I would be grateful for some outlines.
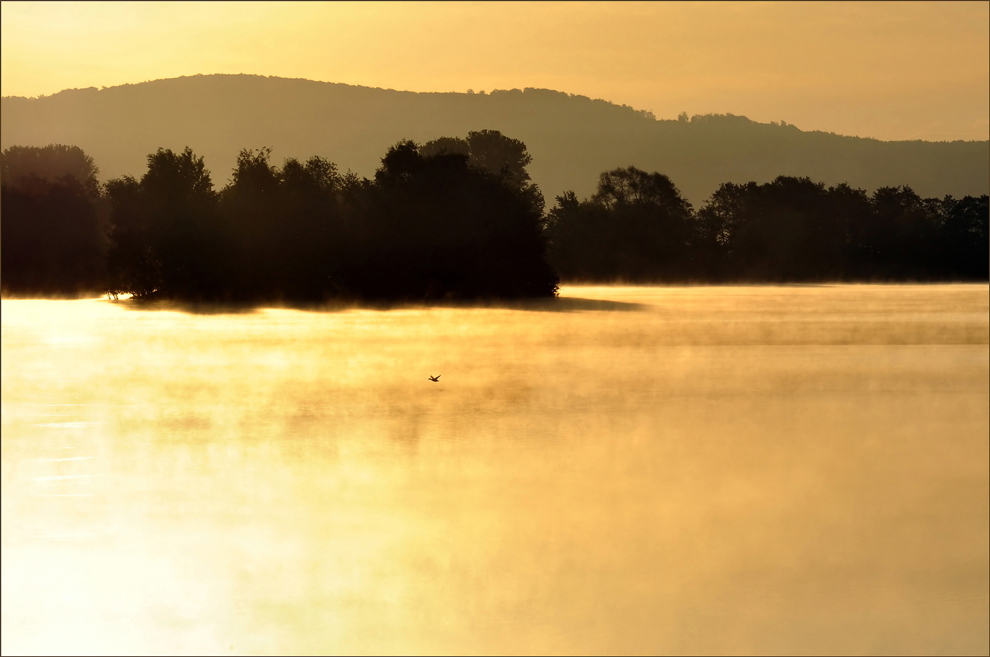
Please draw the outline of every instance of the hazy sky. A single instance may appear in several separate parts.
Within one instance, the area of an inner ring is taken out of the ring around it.
[[[541,87],[586,95],[653,111],[660,118],[674,118],[679,112],[743,114],[757,121],[784,120],[801,128],[888,139],[989,139],[990,131],[990,3],[554,3],[332,3],[40,3],[2,2],[2,95],[36,96],[74,87],[107,86],[201,73],[252,73],[418,91],[454,91]]]

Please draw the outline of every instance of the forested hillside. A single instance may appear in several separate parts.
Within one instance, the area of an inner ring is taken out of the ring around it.
[[[102,181],[122,175],[142,175],[148,154],[163,146],[179,151],[188,146],[210,163],[218,184],[229,181],[241,148],[271,147],[274,162],[303,153],[320,155],[361,176],[372,176],[384,151],[402,138],[423,142],[442,136],[461,136],[475,129],[497,129],[526,143],[534,159],[529,172],[548,200],[568,189],[583,197],[594,193],[600,172],[626,165],[670,175],[688,200],[699,206],[723,183],[770,182],[780,175],[806,177],[831,185],[843,183],[868,190],[906,184],[925,197],[980,195],[990,192],[990,142],[888,142],[802,130],[787,124],[762,124],[728,114],[658,121],[648,113],[602,101],[549,90],[531,89],[477,93],[416,93],[301,80],[244,75],[210,75],[161,80],[109,88],[68,90],[41,99],[3,97],[0,147],[76,144],[99,163]]]

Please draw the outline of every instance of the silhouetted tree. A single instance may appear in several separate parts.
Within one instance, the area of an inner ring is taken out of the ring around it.
[[[187,147],[181,154],[163,148],[148,157],[148,171],[139,182],[128,176],[107,183],[107,193],[111,203],[110,248],[108,254],[108,266],[111,278],[109,290],[112,294],[130,293],[140,297],[155,293],[182,298],[213,298],[223,283],[220,256],[221,237],[216,212],[217,197],[202,158],[197,156]]]
[[[281,169],[271,164],[269,149],[241,151],[231,183],[221,193],[221,213],[231,236],[234,277],[230,280],[232,293],[239,297],[254,297],[315,300],[326,296],[335,263],[346,249],[339,197],[346,182],[331,161],[314,156],[304,164],[294,159],[287,159]]]
[[[990,197],[984,195],[979,197],[966,196],[962,199],[956,200],[948,196],[936,203],[932,210],[938,213],[940,224],[939,262],[937,267],[950,278],[985,280],[990,270],[988,242],[990,244]]]
[[[352,292],[371,297],[442,298],[549,296],[555,294],[557,278],[544,259],[545,246],[541,232],[541,216],[524,193],[506,182],[504,177],[469,165],[466,154],[441,150],[423,158],[416,143],[403,140],[388,150],[375,177],[375,186],[368,191],[367,213],[356,242],[355,258],[339,272],[338,283]]]
[[[690,262],[697,231],[691,206],[666,176],[629,167],[611,170],[601,174],[596,195],[581,203],[571,191],[557,198],[557,205],[549,214],[546,225],[550,243],[550,261],[565,278],[599,280],[671,280],[689,278],[692,270]]]
[[[741,280],[803,280],[819,278],[835,278],[841,275],[846,241],[841,216],[832,211],[828,190],[806,178],[779,177],[771,183],[763,185],[752,183],[744,185],[722,184],[700,213],[700,224],[710,251],[715,244],[722,261],[717,267],[722,275]]]
[[[910,187],[884,187],[877,190],[871,199],[872,211],[868,228],[863,237],[862,250],[870,254],[871,267],[878,276],[896,279],[925,279],[931,273],[939,229],[938,219],[924,201]]]
[[[870,197],[865,192],[842,184],[828,189],[805,178],[779,177],[770,184],[722,184],[698,215],[707,272],[714,277],[729,280],[792,281],[811,280],[938,280],[986,277],[986,228],[986,212],[978,199],[922,199],[908,187],[881,187]]]
[[[333,297],[421,300],[455,298],[551,296],[557,291],[557,271],[568,280],[617,281],[987,280],[989,197],[923,199],[908,187],[882,187],[870,195],[844,184],[828,188],[807,178],[780,177],[769,183],[724,183],[696,213],[667,176],[630,167],[602,172],[595,194],[583,201],[566,191],[546,216],[540,191],[528,179],[526,146],[495,131],[470,132],[467,139],[441,138],[422,146],[403,140],[388,149],[373,180],[339,174],[334,163],[319,157],[273,165],[268,149],[241,151],[229,185],[217,194],[203,160],[187,148],[181,154],[163,148],[148,157],[148,171],[139,179],[124,177],[109,181],[101,198],[93,161],[76,148],[10,149],[3,154],[3,292],[59,295],[105,287],[110,293],[189,300],[318,301]],[[109,247],[104,258],[100,210],[109,207]]]
[[[697,214],[677,203],[668,180],[631,169],[602,173],[597,194],[582,203],[570,191],[557,198],[557,206],[548,214],[547,229],[551,242],[550,259],[565,279],[605,281],[618,279],[664,281],[691,279],[705,281],[911,280],[985,279],[988,273],[987,198],[922,199],[908,187],[880,188],[872,196],[843,184],[829,188],[808,179],[781,176],[770,183],[722,184]],[[656,208],[665,205],[675,210],[660,222]]]
[[[496,130],[469,131],[467,141],[470,151],[471,165],[500,176],[513,187],[520,190],[529,183],[531,179],[526,167],[532,162],[532,158],[523,142],[508,137]]]
[[[421,157],[429,157],[443,153],[467,155],[470,166],[480,169],[498,177],[528,200],[535,210],[542,213],[544,208],[544,199],[537,185],[533,184],[526,167],[533,161],[524,142],[506,136],[497,130],[482,130],[469,132],[466,139],[447,137],[441,137],[426,143],[419,150]]]
[[[430,157],[444,153],[465,155],[470,159],[470,147],[467,140],[455,137],[440,137],[425,143],[419,147],[419,154],[423,157]]]
[[[81,185],[92,199],[99,196],[99,184],[96,177],[99,171],[92,158],[79,147],[55,144],[43,147],[12,146],[4,151],[0,157],[0,180],[4,185],[16,187],[28,184],[30,179],[37,179],[49,183],[61,182],[67,177],[71,178]]]
[[[101,211],[99,185],[96,179],[97,170],[91,158],[75,146],[51,145],[43,148],[14,146],[0,154],[0,203],[2,207],[2,286],[5,294],[60,295],[99,292],[104,284],[104,252],[106,241]]]
[[[532,180],[526,168],[533,160],[523,142],[507,137],[497,130],[485,130],[468,132],[467,139],[452,137],[442,137],[425,143],[419,149],[419,154],[423,157],[430,157],[444,153],[466,155],[470,165],[496,175],[502,176],[508,183],[517,189],[521,189]]]
[[[510,184],[505,177],[469,165],[467,155],[442,151],[424,158],[414,142],[402,141],[388,150],[373,181],[339,175],[334,164],[317,156],[304,163],[290,159],[280,168],[271,164],[269,149],[241,151],[230,184],[216,195],[202,161],[188,149],[179,155],[164,149],[149,157],[149,170],[140,182],[128,177],[109,182],[107,191],[112,203],[111,291],[189,299],[286,300],[318,300],[333,297],[408,299],[540,296],[555,294],[557,277],[546,262],[540,215],[525,192]]]

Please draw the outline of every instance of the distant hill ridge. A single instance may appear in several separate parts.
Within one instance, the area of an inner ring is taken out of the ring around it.
[[[188,145],[204,157],[217,185],[226,183],[241,148],[272,147],[275,159],[321,155],[360,175],[371,176],[388,146],[405,137],[422,142],[441,136],[464,136],[469,130],[495,129],[525,142],[534,159],[529,170],[549,201],[567,189],[583,196],[592,193],[601,171],[630,165],[667,174],[691,202],[699,206],[722,182],[767,182],[779,175],[804,176],[830,184],[845,182],[871,191],[882,186],[911,185],[921,196],[978,195],[990,193],[990,141],[962,142],[884,141],[801,130],[785,123],[758,123],[737,115],[709,115],[677,120],[656,120],[650,112],[547,89],[497,90],[490,93],[409,92],[306,80],[248,75],[199,75],[102,88],[74,89],[39,98],[5,97],[0,102],[0,149],[15,145],[43,146],[54,142],[79,146],[95,159],[102,181],[125,174],[138,176],[145,170],[146,156],[161,146],[178,150]]]

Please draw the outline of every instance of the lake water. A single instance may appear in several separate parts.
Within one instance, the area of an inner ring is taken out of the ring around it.
[[[136,309],[126,302],[2,300],[2,647],[3,653],[539,652],[562,653],[983,653],[990,651],[990,382],[990,287],[983,285],[719,287],[564,287],[561,300],[500,306],[219,312]]]

